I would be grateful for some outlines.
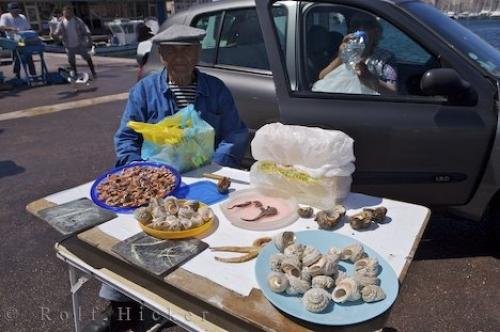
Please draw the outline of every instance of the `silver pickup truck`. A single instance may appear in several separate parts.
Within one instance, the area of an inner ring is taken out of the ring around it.
[[[233,93],[241,116],[252,131],[267,123],[278,121],[285,123],[342,130],[355,139],[356,170],[352,190],[435,207],[445,206],[466,217],[479,220],[486,215],[498,219],[500,215],[500,140],[498,132],[500,65],[500,53],[477,36],[433,7],[420,1],[342,0],[306,1],[232,0],[205,4],[177,14],[167,20],[160,31],[173,24],[186,24],[206,30],[199,69],[222,79]],[[338,93],[334,91],[318,91],[313,88],[321,71],[334,60],[344,37],[353,31],[355,19],[362,15],[375,17],[380,30],[376,47],[390,56],[381,61],[383,68],[390,68],[396,88],[392,93]],[[154,45],[151,50],[138,56],[141,76],[163,68]],[[498,229],[500,219],[491,224]]]

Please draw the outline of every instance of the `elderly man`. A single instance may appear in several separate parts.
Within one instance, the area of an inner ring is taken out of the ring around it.
[[[19,4],[16,2],[8,3],[8,13],[5,13],[0,16],[0,31],[4,31],[9,38],[14,39],[16,33],[20,31],[24,31],[32,29],[25,16],[21,14],[21,10]],[[14,67],[13,71],[17,78],[20,78],[20,60],[15,53],[13,53]],[[33,62],[32,57],[28,55],[27,59],[30,75],[36,75],[36,71]]]
[[[115,135],[115,146],[118,160],[117,166],[141,160],[142,137],[126,126],[130,120],[151,123],[156,123],[166,117],[175,114],[179,109],[194,103],[195,109],[199,111],[202,118],[214,128],[216,139],[213,161],[224,166],[237,167],[246,149],[248,141],[248,129],[240,119],[231,94],[223,82],[216,78],[198,71],[195,67],[199,60],[200,42],[206,31],[186,26],[174,25],[154,37],[153,41],[159,44],[159,52],[165,67],[161,72],[148,76],[139,82],[131,89],[127,105],[118,130]],[[140,308],[127,297],[109,286],[102,285],[99,296],[111,301],[109,309],[103,319],[97,320],[87,327],[84,331],[107,331],[110,325],[114,329],[123,330],[134,326],[133,320],[146,319],[147,314],[140,314]],[[118,318],[119,312],[130,312],[130,321]]]
[[[179,25],[173,25],[153,38],[153,42],[159,44],[159,52],[165,67],[161,72],[148,76],[135,85],[131,90],[126,108],[122,118],[120,127],[115,136],[115,147],[118,160],[116,165],[122,165],[135,161],[141,160],[142,137],[129,128],[127,124],[130,120],[151,123],[156,123],[168,116],[172,115],[189,104],[194,104],[195,109],[200,112],[201,117],[215,129],[216,143],[213,161],[221,165],[233,167],[238,167],[248,144],[248,129],[240,118],[230,92],[223,82],[216,78],[198,71],[195,67],[198,62],[200,53],[200,40],[205,36],[205,31],[187,26]]]
[[[91,71],[94,81],[97,77],[92,59],[89,53],[89,51],[91,44],[91,34],[89,29],[82,19],[74,15],[74,11],[72,6],[65,6],[63,9],[63,18],[59,21],[55,31],[50,33],[51,38],[62,39],[63,44],[66,49],[69,64],[75,75],[77,74],[76,59],[77,54],[81,56],[87,63]]]

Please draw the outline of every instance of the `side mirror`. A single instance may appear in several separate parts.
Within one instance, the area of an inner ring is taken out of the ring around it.
[[[420,86],[421,89],[424,94],[432,96],[446,96],[450,102],[458,102],[468,104],[473,104],[477,102],[477,94],[472,88],[470,83],[462,79],[454,69],[448,68],[435,68],[424,73],[421,79]]]

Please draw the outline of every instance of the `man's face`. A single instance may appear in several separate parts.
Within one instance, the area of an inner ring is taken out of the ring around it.
[[[160,45],[159,50],[162,59],[169,73],[174,76],[191,76],[192,73],[199,60],[200,52],[200,45]]]
[[[63,14],[64,18],[68,19],[68,20],[72,18],[73,16],[73,11],[71,10],[63,10]]]
[[[10,12],[12,16],[17,17],[21,12],[22,11],[18,8],[13,8],[15,9],[11,9]]]

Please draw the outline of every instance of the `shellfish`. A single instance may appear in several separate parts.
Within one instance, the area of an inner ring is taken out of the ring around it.
[[[343,303],[347,301],[355,301],[360,299],[361,295],[358,289],[359,287],[358,283],[352,278],[348,277],[339,282],[339,283],[335,288],[332,293],[332,297],[333,301],[339,303]]]
[[[362,269],[367,268],[371,270],[378,270],[378,265],[379,267],[378,261],[376,258],[368,257],[357,260],[354,264],[354,269],[357,271]]]
[[[203,206],[199,208],[198,212],[201,216],[204,222],[207,222],[211,220],[215,219],[215,215],[211,208],[210,208],[207,206]]]
[[[195,212],[192,208],[192,207],[185,205],[181,206],[180,206],[178,210],[178,217],[181,218],[189,219],[193,216]]]
[[[283,260],[286,256],[280,253],[279,253],[271,256],[269,260],[269,264],[272,271],[281,272],[281,264]]]
[[[289,284],[285,291],[286,291],[287,294],[291,295],[304,294],[310,287],[309,283],[306,281],[292,275],[287,275],[288,280]]]
[[[302,262],[304,266],[309,266],[317,262],[322,256],[322,255],[319,250],[311,246],[307,245],[304,249],[303,253],[302,254]]]
[[[345,214],[346,210],[342,205],[337,205],[332,209],[319,211],[316,215],[314,220],[319,224],[319,228],[329,230],[334,228],[339,222]]]
[[[184,231],[185,230],[192,228],[193,224],[191,220],[192,219],[183,218],[179,218],[179,223],[180,221],[181,227]]]
[[[284,254],[288,256],[289,255],[294,255],[299,257],[300,258],[301,258],[304,251],[305,247],[303,244],[297,243],[292,243],[284,249]]]
[[[381,206],[374,209],[373,218],[374,221],[378,223],[382,223],[385,219],[387,212],[387,208]]]
[[[321,275],[319,275],[312,278],[312,287],[315,288],[321,288],[325,289],[332,288],[335,284],[335,283],[332,277]]]
[[[380,283],[380,279],[375,276],[370,276],[365,274],[359,273],[355,273],[353,277],[358,283],[361,286],[359,287],[364,287],[370,285],[377,285]]]
[[[312,276],[308,270],[307,266],[306,268],[303,268],[300,274],[300,279],[301,279],[308,282],[309,283],[311,283],[312,279]]]
[[[295,239],[295,235],[294,233],[289,231],[285,231],[273,237],[273,241],[277,249],[282,253],[283,253],[285,248],[294,243]]]
[[[347,273],[342,271],[339,271],[335,279],[335,285],[339,285],[339,283],[343,280],[348,277]]]
[[[369,285],[362,288],[361,293],[363,301],[368,302],[374,302],[382,300],[386,297],[385,293],[382,289],[382,288],[376,285]]]
[[[312,265],[308,267],[308,271],[313,277],[319,275],[327,275],[327,276],[335,274],[337,271],[337,266],[336,262],[327,255],[323,255],[317,262]]]
[[[374,222],[378,223],[382,223],[385,219],[386,214],[388,209],[382,206],[374,209],[370,208],[364,208],[362,212],[357,213],[349,217],[349,221],[353,229],[364,229],[370,227]]]
[[[203,224],[204,222],[200,214],[195,212],[191,218],[192,223],[193,227],[197,227]]]
[[[373,210],[369,209],[364,209],[363,211],[355,214],[349,217],[349,221],[351,225],[352,228],[357,230],[362,229],[364,229],[370,227],[373,223]]]
[[[280,293],[285,291],[289,285],[289,282],[287,277],[283,273],[279,272],[272,272],[268,275],[267,282],[269,287],[273,292]]]
[[[341,260],[348,260],[354,263],[355,262],[360,259],[364,257],[365,254],[362,245],[358,243],[356,243],[343,248],[340,257]]]
[[[219,193],[225,194],[229,192],[229,189],[231,185],[231,179],[228,177],[223,177],[219,179],[217,183],[217,189]]]
[[[190,208],[195,212],[197,212],[200,206],[200,202],[199,201],[191,200],[186,200],[182,205]]]
[[[306,291],[302,299],[303,304],[306,309],[311,312],[318,313],[322,311],[327,307],[330,302],[330,294],[322,288],[313,288]]]
[[[299,217],[309,219],[307,218],[312,218],[314,214],[314,211],[312,207],[302,207],[298,209],[297,212],[299,216]]]
[[[176,215],[178,212],[178,205],[176,200],[174,199],[167,199],[169,200],[165,200],[164,207],[169,215]]]
[[[150,210],[146,207],[142,207],[137,209],[134,211],[134,217],[140,222],[144,224],[148,224],[152,221],[153,217]]]
[[[281,269],[285,274],[290,275],[297,277],[300,277],[301,271],[301,266],[299,258],[296,256],[285,256],[285,257],[281,262]]]
[[[278,214],[278,210],[274,207],[270,206],[265,207],[267,208],[261,207],[260,206],[260,211],[259,215],[258,215],[253,218],[240,218],[244,221],[248,221],[250,222],[252,221],[256,221],[263,218],[268,217],[274,216]]]

